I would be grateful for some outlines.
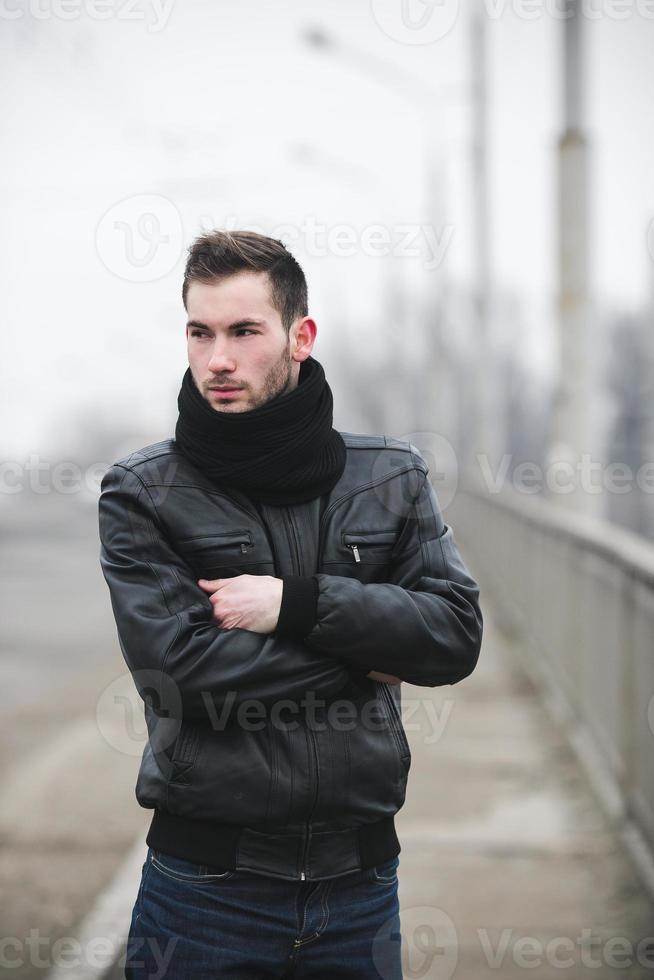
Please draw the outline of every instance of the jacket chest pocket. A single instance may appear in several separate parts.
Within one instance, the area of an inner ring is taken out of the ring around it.
[[[274,561],[269,548],[262,535],[248,528],[242,527],[215,531],[209,534],[196,535],[179,541],[179,546],[185,558],[198,577],[227,577],[242,574],[271,574],[274,569]]]
[[[364,583],[383,582],[387,579],[394,556],[394,551],[400,532],[393,528],[373,529],[350,527],[335,529],[328,533],[321,563],[321,567],[325,572],[357,578]]]
[[[341,540],[343,547],[350,560],[356,563],[389,564],[398,535],[397,531],[391,529],[389,530],[341,531]]]

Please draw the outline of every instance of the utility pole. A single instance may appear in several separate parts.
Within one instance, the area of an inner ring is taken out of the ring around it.
[[[478,479],[485,469],[475,457],[480,453],[492,470],[498,464],[497,449],[500,438],[495,386],[496,374],[491,337],[491,293],[492,287],[489,216],[488,166],[487,56],[486,15],[484,5],[475,3],[471,12],[472,129],[472,184],[471,189],[473,245],[473,289],[476,335],[476,346],[473,365],[473,383],[470,391],[472,424],[469,435],[470,445],[464,449],[465,463]],[[460,407],[465,412],[466,405]]]
[[[575,488],[570,492],[561,492],[548,485],[547,492],[552,501],[585,512],[595,511],[600,497],[581,488],[582,453],[590,454],[589,425],[589,372],[588,367],[590,307],[588,257],[588,145],[583,131],[582,88],[583,69],[582,46],[582,15],[579,0],[565,0],[563,78],[564,86],[564,128],[558,144],[558,273],[559,285],[558,308],[559,362],[553,401],[547,460],[548,471],[556,484]]]

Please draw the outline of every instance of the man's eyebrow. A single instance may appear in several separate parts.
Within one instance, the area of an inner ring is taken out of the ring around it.
[[[244,318],[229,325],[226,329],[235,329],[250,326],[265,326],[266,321],[252,318]],[[187,323],[187,327],[192,328],[196,328],[208,330],[212,330],[212,328],[202,322],[194,320],[189,320]]]

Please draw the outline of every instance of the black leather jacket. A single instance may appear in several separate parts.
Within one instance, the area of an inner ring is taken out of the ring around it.
[[[404,802],[411,756],[401,718],[400,687],[365,677],[373,668],[419,686],[452,685],[473,672],[483,636],[478,587],[462,560],[451,529],[443,520],[425,460],[414,445],[393,438],[344,433],[348,463],[333,491],[306,504],[287,506],[256,505],[241,493],[221,491],[178,451],[173,438],[151,445],[114,464],[103,477],[99,502],[100,562],[110,593],[121,649],[143,702],[149,735],[135,786],[137,802],[155,811],[147,840],[150,846],[211,866],[253,870],[282,878],[323,879],[378,864],[400,852],[393,818]],[[242,575],[317,576],[317,621],[305,636],[220,628],[198,580]]]

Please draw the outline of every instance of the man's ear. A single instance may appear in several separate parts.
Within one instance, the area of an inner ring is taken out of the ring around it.
[[[313,319],[307,316],[298,321],[291,329],[291,347],[294,353],[304,355],[298,359],[301,361],[310,356],[317,334],[317,325]]]

